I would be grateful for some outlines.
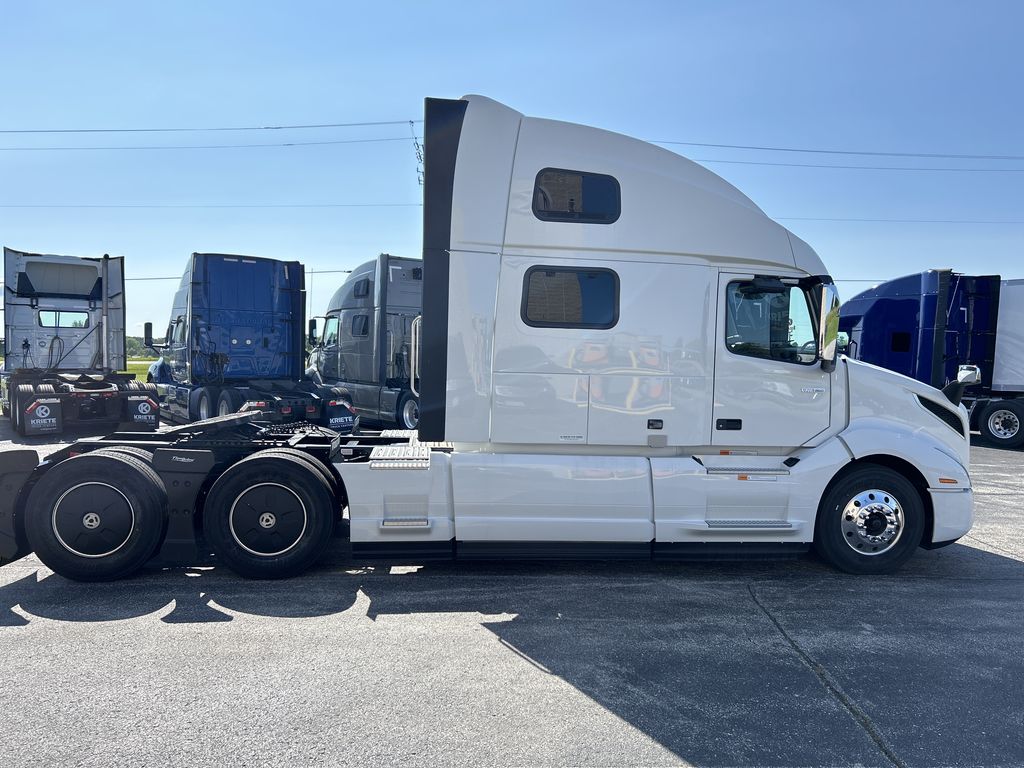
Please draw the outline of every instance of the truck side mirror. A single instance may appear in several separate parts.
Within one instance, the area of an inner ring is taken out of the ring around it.
[[[152,322],[144,322],[144,346],[152,348],[153,347]]]
[[[981,378],[980,368],[975,365],[962,365],[958,367],[957,382],[967,386],[977,384]]]
[[[818,329],[818,358],[821,362],[822,369],[829,372],[835,369],[837,352],[839,330],[840,308],[838,293],[834,284],[828,283],[821,286],[821,299],[820,304],[821,310]]]
[[[308,344],[311,346],[316,346],[318,342],[317,327],[317,323],[315,318],[311,318],[308,322]]]

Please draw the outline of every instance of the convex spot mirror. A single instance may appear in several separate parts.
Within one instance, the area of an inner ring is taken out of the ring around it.
[[[840,304],[838,293],[833,283],[821,284],[820,291],[820,304],[821,310],[818,327],[818,358],[821,362],[821,367],[828,372],[834,370],[836,363],[839,330]]]

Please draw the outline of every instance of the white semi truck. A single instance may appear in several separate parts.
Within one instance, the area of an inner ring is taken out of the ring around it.
[[[415,561],[430,558],[706,558],[792,556],[813,547],[836,568],[855,573],[890,573],[917,549],[944,546],[964,535],[973,524],[966,409],[929,385],[835,355],[839,303],[831,279],[815,252],[725,181],[693,162],[645,142],[590,127],[527,117],[485,97],[426,101],[422,320],[410,367],[420,399],[419,430],[342,437],[319,427],[263,425],[242,413],[156,435],[122,433],[77,444],[38,465],[34,453],[9,454],[0,481],[13,491],[0,507],[0,556],[9,559],[32,550],[51,568],[74,579],[111,579],[128,574],[148,561],[190,563],[213,551],[218,561],[248,577],[286,577],[310,567],[345,527],[353,555]]]

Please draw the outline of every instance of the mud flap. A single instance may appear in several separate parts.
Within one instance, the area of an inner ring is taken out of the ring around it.
[[[60,434],[63,430],[63,421],[62,404],[60,398],[50,397],[42,398],[36,397],[25,411],[23,417],[26,436],[53,434]]]
[[[25,556],[31,551],[24,533],[24,527],[18,516],[18,503],[22,488],[39,463],[38,453],[33,450],[13,450],[5,453],[0,470],[0,566],[4,565]]]
[[[126,415],[126,420],[135,428],[147,430],[156,430],[159,425],[159,405],[147,395],[130,395],[125,403]]]

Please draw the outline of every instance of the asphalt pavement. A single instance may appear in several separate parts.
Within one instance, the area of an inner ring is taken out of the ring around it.
[[[949,548],[919,553],[895,576],[860,578],[839,574],[811,556],[793,561],[701,564],[537,563],[365,567],[336,554],[319,570],[285,582],[248,582],[215,568],[153,571],[113,584],[75,584],[53,574],[31,556],[0,570],[0,751],[4,765],[161,766],[168,765],[643,766],[1015,766],[1024,764],[1024,546],[1021,540],[1022,454],[977,446],[971,449],[978,518],[971,535]],[[43,454],[61,446],[57,441],[34,441]],[[13,444],[0,432],[0,453]]]

